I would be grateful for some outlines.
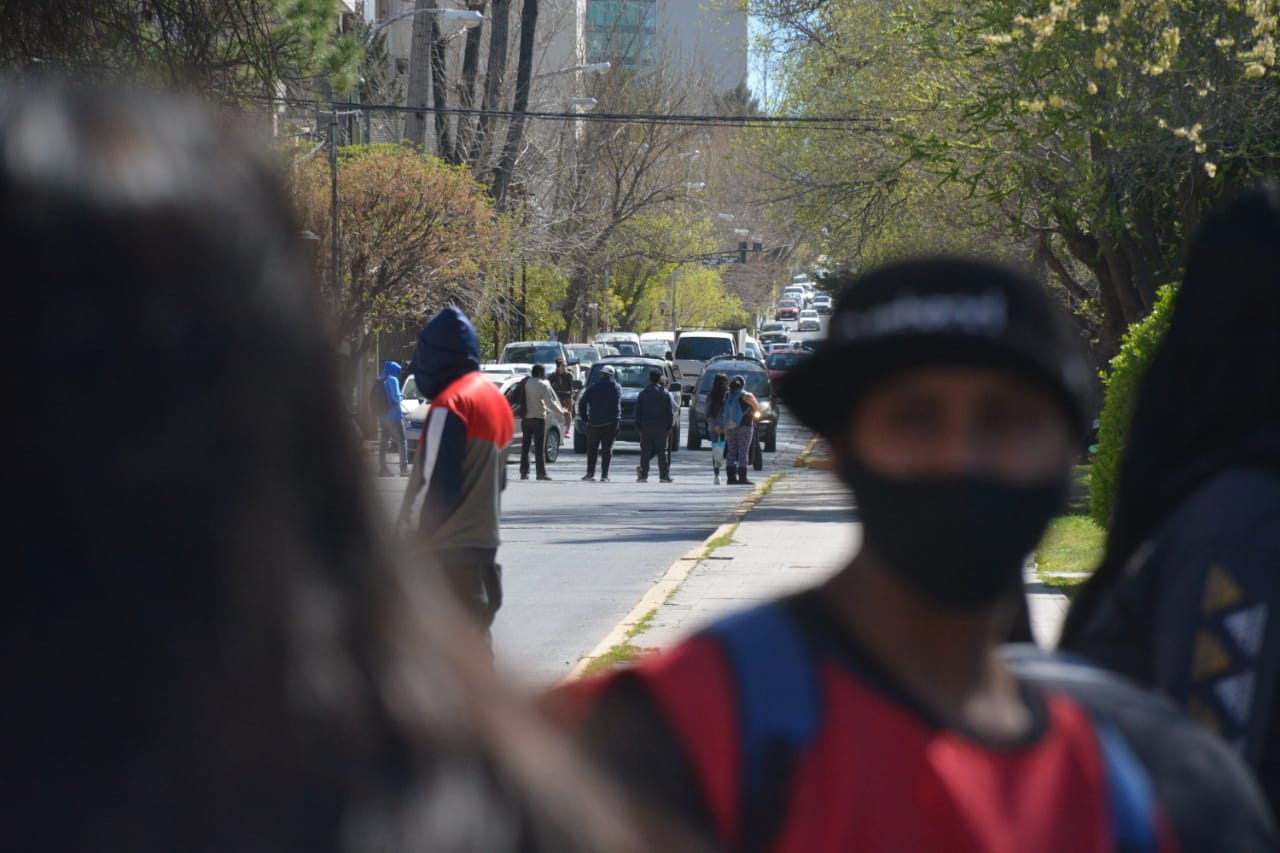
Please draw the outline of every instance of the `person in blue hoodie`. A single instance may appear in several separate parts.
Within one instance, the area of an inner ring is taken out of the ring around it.
[[[379,476],[389,477],[394,475],[387,465],[387,447],[389,442],[393,443],[399,452],[400,476],[408,476],[409,470],[407,459],[407,443],[401,404],[402,398],[399,381],[402,368],[398,362],[389,360],[384,363],[379,379],[383,390],[385,411],[379,418]]]
[[[421,393],[431,401],[401,512],[401,527],[416,526],[415,547],[429,562],[440,567],[469,613],[487,634],[502,600],[501,568],[495,560],[499,543],[500,494],[504,488],[507,451],[514,433],[513,413],[506,399],[479,370],[479,343],[473,324],[458,308],[451,306],[442,309],[424,328],[419,337],[410,368]]]

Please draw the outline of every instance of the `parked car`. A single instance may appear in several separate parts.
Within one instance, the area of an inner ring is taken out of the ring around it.
[[[675,333],[671,331],[650,331],[640,335],[639,344],[644,355],[661,358],[672,358],[675,346]]]
[[[751,462],[754,470],[761,470],[763,464],[761,452],[776,452],[777,406],[778,402],[767,370],[757,362],[735,357],[715,358],[707,364],[692,400],[690,409],[687,447],[692,450],[700,449],[702,441],[711,439],[706,425],[705,410],[707,397],[716,374],[723,373],[729,376],[742,375],[746,382],[746,390],[753,394],[760,403],[761,411],[756,423],[756,442],[751,451]]]
[[[788,371],[802,362],[813,354],[810,350],[780,349],[771,353],[766,362],[766,366],[771,382],[776,383]]]
[[[506,344],[496,363],[505,365],[512,364],[526,365],[530,367],[534,364],[542,364],[548,373],[555,371],[555,362],[557,358],[564,358],[571,367],[576,365],[576,360],[571,360],[563,345],[557,341],[520,341]]]
[[[812,309],[807,309],[799,312],[797,331],[821,331],[821,322],[817,311]]]
[[[797,320],[800,311],[799,302],[795,299],[789,298],[779,299],[775,309],[775,320]]]
[[[639,442],[639,434],[634,422],[636,399],[640,391],[649,384],[649,372],[655,368],[662,371],[670,383],[670,391],[679,398],[682,388],[678,371],[673,363],[664,359],[633,356],[617,356],[604,359],[593,365],[584,387],[588,387],[599,379],[601,369],[606,363],[614,368],[616,381],[622,386],[622,415],[617,441]],[[587,449],[586,438],[587,426],[580,406],[575,405],[575,419],[573,432],[574,448],[575,453],[585,453]],[[679,421],[673,429],[670,448],[673,452],[679,449],[681,431]]]
[[[788,298],[793,299],[802,307],[806,306],[808,302],[808,294],[805,288],[800,285],[790,285],[783,289],[781,294],[781,298],[786,299]]]
[[[564,344],[571,362],[576,360],[575,378],[581,379],[586,377],[591,365],[606,355],[601,346],[595,344],[581,343]]]
[[[593,342],[598,344],[603,343],[608,344],[617,349],[621,355],[642,355],[641,342],[640,336],[631,332],[605,332],[596,334]]]
[[[429,401],[418,398],[406,421],[406,434],[410,459],[414,456],[420,440],[429,408]],[[557,414],[553,414],[547,421],[544,450],[546,462],[551,463],[557,462],[565,430],[565,420]],[[515,389],[527,374],[516,373],[503,376],[486,373],[487,378],[503,393],[509,404],[513,403]],[[522,442],[521,420],[517,418],[514,422],[513,440],[508,447],[508,454],[519,452]]]
[[[681,332],[676,341],[674,361],[678,368],[684,390],[682,396],[682,404],[688,405],[692,392],[707,361],[716,356],[734,354],[737,350],[737,338],[733,333],[710,330],[690,330]]]
[[[832,297],[828,294],[822,293],[814,296],[811,306],[818,314],[826,315],[832,313]]]

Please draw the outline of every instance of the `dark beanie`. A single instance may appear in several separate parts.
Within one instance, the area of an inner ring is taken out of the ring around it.
[[[828,437],[841,430],[861,396],[871,387],[902,370],[920,367],[977,366],[1004,369],[1046,390],[1059,401],[1072,428],[1083,431],[1089,375],[1077,338],[1060,307],[1033,280],[1008,267],[977,260],[941,257],[894,263],[850,280],[840,292],[828,328],[828,336],[815,355],[787,373],[780,388],[789,409],[807,426]]]

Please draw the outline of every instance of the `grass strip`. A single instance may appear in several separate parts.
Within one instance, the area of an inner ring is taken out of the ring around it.
[[[588,677],[635,661],[640,649],[630,642],[650,628],[657,611],[655,607],[649,611],[628,630],[621,641],[591,660],[583,670],[582,677]]]

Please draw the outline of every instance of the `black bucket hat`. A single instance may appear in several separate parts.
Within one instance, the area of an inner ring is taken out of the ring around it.
[[[806,425],[828,438],[843,429],[855,405],[870,387],[905,369],[935,366],[981,366],[1009,370],[1056,396],[1073,428],[1083,434],[1089,375],[1076,335],[1059,306],[1031,279],[1007,267],[978,260],[943,257],[900,262],[845,281],[829,323],[827,337],[813,356],[787,373],[781,382],[781,392],[789,409]]]

